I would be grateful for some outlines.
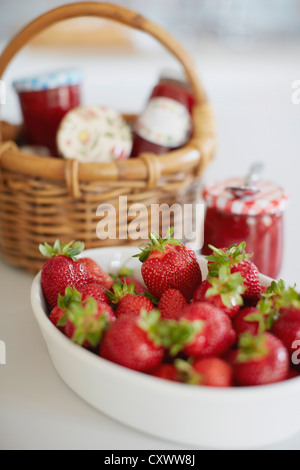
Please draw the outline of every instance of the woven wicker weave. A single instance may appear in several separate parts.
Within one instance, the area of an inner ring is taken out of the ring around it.
[[[0,128],[0,251],[3,258],[9,262],[32,272],[38,271],[43,261],[38,249],[39,243],[46,241],[51,244],[58,238],[62,241],[76,239],[84,241],[87,248],[133,242],[129,240],[101,240],[97,237],[96,228],[100,219],[96,212],[99,204],[108,203],[114,205],[118,215],[119,207],[119,196],[127,196],[128,204],[141,203],[149,207],[154,203],[180,204],[196,201],[199,185],[203,171],[213,156],[215,149],[215,133],[213,113],[203,88],[197,76],[193,62],[181,45],[163,29],[133,11],[115,5],[103,3],[86,2],[66,5],[52,10],[33,21],[11,40],[0,57],[0,79],[13,57],[28,41],[45,28],[59,21],[82,16],[93,16],[110,19],[145,32],[153,36],[181,63],[191,84],[196,101],[193,113],[194,130],[191,140],[183,147],[159,156],[148,153],[142,154],[137,158],[109,163],[81,163],[74,159],[67,160],[22,153],[15,143],[20,127],[2,122]],[[134,119],[135,115],[125,115],[125,119],[130,122]],[[125,225],[130,224],[130,216],[125,220]],[[127,226],[118,228],[126,231]],[[162,234],[166,227],[161,227]]]

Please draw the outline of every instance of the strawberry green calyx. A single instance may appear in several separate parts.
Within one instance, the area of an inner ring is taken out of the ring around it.
[[[134,276],[134,272],[133,269],[129,268],[125,266],[124,266],[119,270],[118,275],[118,277],[132,277]]]
[[[140,312],[140,317],[138,323],[141,329],[147,332],[149,338],[155,345],[164,347],[164,348],[168,349],[171,356],[176,356],[185,346],[193,341],[197,333],[198,333],[202,330],[204,323],[200,320],[192,322],[182,319],[177,321],[169,319],[161,319],[159,311],[155,309],[147,313],[144,309]]]
[[[267,298],[263,298],[257,303],[257,307],[258,311],[250,314],[245,317],[245,320],[249,322],[258,322],[258,334],[261,334],[267,331],[271,330],[274,323],[277,319],[279,315],[278,309],[275,303],[271,299]]]
[[[80,292],[76,289],[70,286],[67,286],[65,290],[65,295],[63,296],[59,294],[57,303],[59,307],[63,310],[64,310],[68,309],[72,302],[81,302],[82,297]]]
[[[63,296],[59,294],[57,303],[58,307],[62,310],[66,310],[66,313],[60,318],[58,322],[58,326],[65,326],[67,319],[67,312],[71,306],[73,302],[76,302],[80,303],[82,298],[81,294],[74,288],[70,287],[72,286],[67,286],[65,290],[65,295]]]
[[[267,288],[266,292],[261,295],[261,296],[264,301],[268,300],[272,300],[275,307],[278,311],[280,308],[289,307],[300,308],[300,293],[296,289],[296,284],[293,286],[286,286],[285,282],[281,279],[278,281],[272,281],[271,285]]]
[[[71,340],[76,343],[82,346],[86,341],[93,347],[98,346],[104,332],[107,328],[109,324],[105,312],[99,316],[95,315],[97,311],[97,304],[94,298],[91,297],[86,300],[84,305],[78,302],[72,303],[67,313],[69,319],[75,327]]]
[[[213,254],[205,257],[208,262],[208,271],[209,269],[208,277],[212,276],[214,277],[218,276],[219,270],[221,266],[231,266],[251,257],[252,255],[245,252],[246,242],[242,242],[239,244],[232,244],[225,250],[220,249],[215,247],[211,245],[208,245],[213,252]]]
[[[163,240],[157,233],[153,232],[150,233],[149,236],[150,243],[145,243],[140,246],[141,253],[135,255],[132,257],[138,257],[141,262],[144,262],[149,256],[152,251],[156,251],[165,252],[166,246],[171,245],[182,246],[182,242],[172,237],[175,229],[171,226],[168,230],[166,235]]]
[[[211,286],[205,293],[205,297],[220,295],[223,303],[226,307],[231,308],[233,304],[233,302],[237,305],[243,305],[243,300],[242,295],[245,291],[246,287],[242,285],[245,279],[238,272],[230,274],[230,268],[225,265],[221,265],[218,271],[218,276],[214,277],[208,277],[208,281]]]
[[[127,286],[126,278],[123,283],[118,277],[112,287],[113,291],[113,292],[106,290],[106,293],[109,299],[113,304],[117,304],[120,300],[128,294],[137,295],[141,295],[136,292],[134,283],[133,282],[128,285]]]
[[[290,307],[300,309],[300,293],[296,289],[296,285],[287,287],[284,281],[282,279],[278,281],[272,281],[271,285],[267,288],[266,292],[261,294],[261,298],[257,305],[259,312],[250,314],[245,317],[245,321],[251,321],[258,322],[259,326],[258,329],[258,333],[262,333],[271,329],[276,321],[280,316],[280,309]]]
[[[192,385],[198,385],[202,383],[203,381],[203,376],[197,372],[189,361],[187,361],[180,359],[175,359],[174,364],[178,373],[180,380],[181,381],[187,384]]]
[[[253,335],[247,331],[239,336],[238,345],[238,353],[236,359],[238,363],[242,363],[247,362],[253,360],[258,360],[268,355],[268,349],[266,344],[267,338],[264,333],[255,335]]]
[[[84,242],[78,241],[70,241],[68,244],[62,243],[58,240],[56,240],[52,248],[47,242],[39,245],[39,250],[42,255],[48,258],[52,258],[58,255],[63,255],[72,258],[73,262],[77,260],[76,256],[80,254],[84,250],[85,246]]]

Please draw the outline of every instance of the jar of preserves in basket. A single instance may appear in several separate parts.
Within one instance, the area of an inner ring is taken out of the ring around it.
[[[43,146],[48,148],[52,156],[58,156],[56,144],[56,135],[60,122],[67,112],[81,104],[81,95],[82,73],[80,69],[68,69],[42,74],[34,77],[17,80],[13,82],[14,88],[18,94],[23,117],[24,136],[27,144],[38,146]]]
[[[283,188],[271,182],[262,180],[257,182],[254,191],[244,186],[244,181],[240,178],[233,178],[205,187],[203,193],[203,198],[206,204],[206,210],[204,228],[204,245],[202,249],[202,254],[207,255],[211,253],[209,244],[219,248],[225,248],[235,243],[246,242],[246,249],[248,253],[253,253],[251,260],[255,263],[260,272],[276,279],[280,272],[283,255],[284,225],[284,212],[288,198]]]
[[[144,110],[138,117],[133,127],[133,144],[131,156],[136,157],[143,152],[151,152],[157,154],[162,154],[172,149],[179,148],[188,142],[192,134],[192,111],[195,101],[192,91],[184,72],[177,70],[166,70],[161,71],[159,82],[154,88]]]

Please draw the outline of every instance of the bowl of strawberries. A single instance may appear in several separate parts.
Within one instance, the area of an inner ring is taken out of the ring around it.
[[[173,232],[170,228],[164,239],[150,232],[149,242],[139,247],[109,247],[86,250],[80,241],[40,245],[40,250],[46,258],[43,268],[34,279],[31,291],[32,309],[57,372],[68,386],[83,399],[100,411],[127,425],[151,435],[189,446],[216,448],[252,448],[265,446],[289,437],[300,430],[300,408],[297,403],[300,390],[300,295],[295,286],[287,286],[283,280],[275,281],[259,273],[243,243],[221,248],[211,246],[211,254],[205,257],[196,254],[187,246],[173,237]]]

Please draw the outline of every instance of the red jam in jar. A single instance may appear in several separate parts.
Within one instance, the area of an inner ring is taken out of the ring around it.
[[[283,257],[284,237],[284,211],[288,198],[283,189],[271,182],[259,181],[256,185],[258,192],[246,198],[233,196],[226,188],[230,187],[243,186],[243,180],[234,178],[204,188],[203,197],[206,204],[206,210],[204,228],[204,244],[201,252],[205,255],[211,254],[209,244],[219,248],[227,247],[232,244],[246,241],[246,251],[253,254],[251,259],[256,265],[261,273],[276,279],[280,272]]]
[[[163,70],[160,76],[159,82],[154,88],[145,108],[136,121],[133,130],[133,144],[131,156],[136,157],[143,152],[151,152],[157,154],[161,154],[182,146],[189,140],[192,134],[192,111],[195,101],[191,88],[183,72],[175,70]]]
[[[58,155],[56,144],[56,134],[60,123],[62,119],[67,112],[81,104],[81,92],[82,74],[80,70],[74,69],[63,71],[55,72],[28,79],[23,79],[15,81],[13,85],[18,94],[23,117],[24,136],[26,144],[47,147],[53,157]]]

